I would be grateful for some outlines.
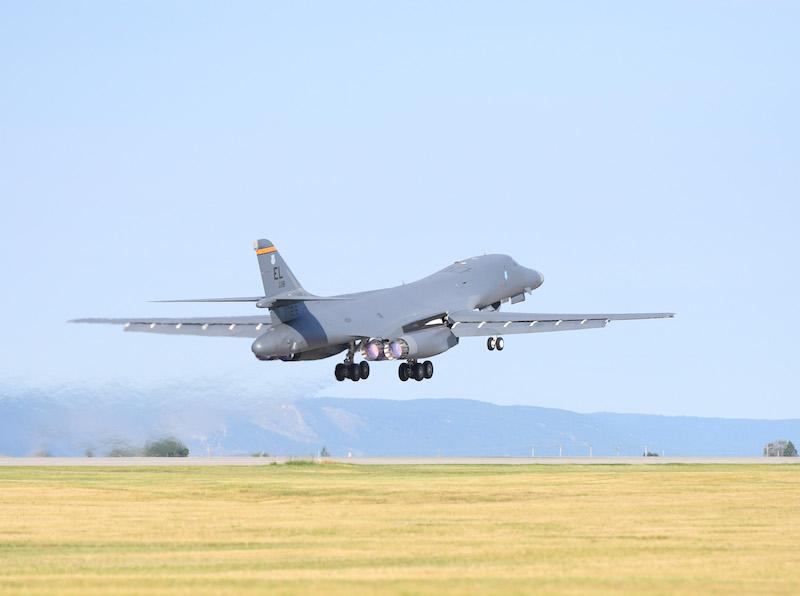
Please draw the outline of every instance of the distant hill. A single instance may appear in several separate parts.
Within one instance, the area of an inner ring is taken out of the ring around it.
[[[275,455],[313,455],[324,445],[332,455],[390,456],[394,455],[503,456],[546,455],[588,455],[590,447],[594,455],[639,455],[646,446],[650,451],[672,455],[760,455],[762,446],[768,441],[784,438],[800,443],[800,420],[755,420],[602,413],[580,414],[564,410],[526,406],[500,406],[477,401],[448,399],[397,400],[324,398],[284,400],[237,399],[223,391],[175,397],[169,392],[86,391],[50,392],[44,390],[8,391],[0,392],[0,454],[21,456],[44,452],[53,455],[83,455],[87,450],[101,456],[118,444],[140,445],[152,438],[173,434],[189,445],[192,455],[268,453]]]

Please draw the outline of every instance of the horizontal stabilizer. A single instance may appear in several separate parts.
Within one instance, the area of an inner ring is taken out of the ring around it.
[[[224,303],[247,302],[255,302],[257,307],[262,308],[275,308],[280,306],[284,306],[299,302],[348,300],[350,298],[338,297],[325,297],[317,296],[300,291],[295,291],[270,297],[261,296],[255,297],[206,298],[180,299],[158,300],[150,301],[156,303]]]
[[[323,297],[310,294],[302,290],[296,290],[287,293],[279,294],[261,299],[256,305],[261,308],[276,308],[281,306],[285,306],[300,302],[331,301],[335,301],[350,300],[350,298],[344,297]]]
[[[154,300],[149,302],[156,303],[222,303],[245,302],[257,302],[263,298],[263,296],[256,296],[254,297],[235,297],[213,298],[203,298],[181,299]]]

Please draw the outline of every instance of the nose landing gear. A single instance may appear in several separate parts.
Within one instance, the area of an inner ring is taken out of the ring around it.
[[[504,348],[504,341],[502,337],[489,337],[487,340],[487,349],[490,351],[496,350],[501,352]]]

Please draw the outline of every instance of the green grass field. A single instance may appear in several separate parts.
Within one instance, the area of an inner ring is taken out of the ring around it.
[[[800,466],[678,465],[640,466],[353,466],[333,464],[238,467],[94,468],[0,468],[0,592],[105,594],[109,593],[376,592],[532,592],[584,594],[588,592],[673,593],[800,593]]]

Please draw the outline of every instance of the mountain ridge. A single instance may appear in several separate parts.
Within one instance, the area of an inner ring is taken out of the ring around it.
[[[760,455],[764,443],[778,439],[800,440],[800,419],[774,420],[711,418],[604,412],[580,413],[562,409],[523,405],[499,405],[477,400],[440,398],[403,400],[319,397],[260,398],[231,389],[203,388],[179,392],[172,387],[133,391],[118,387],[111,389],[72,390],[33,389],[0,391],[0,454],[18,456],[46,453],[53,455],[105,454],[116,446],[139,446],[151,439],[171,435],[187,443],[193,455],[235,455],[266,452],[275,455],[314,455],[324,446],[334,456],[486,456],[569,455],[640,455],[645,449],[668,455]]]

